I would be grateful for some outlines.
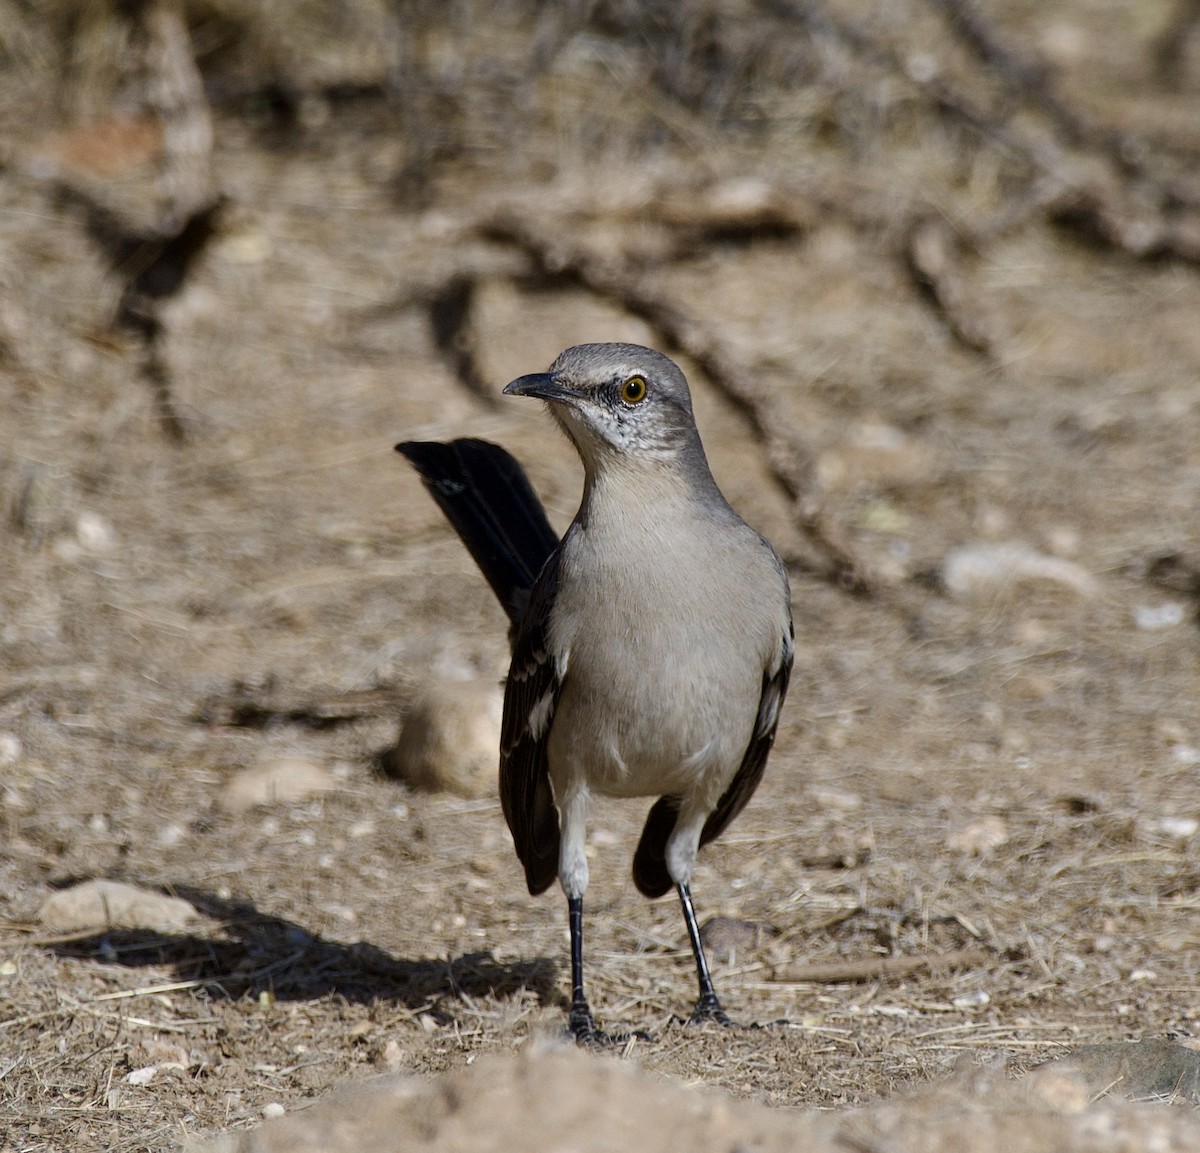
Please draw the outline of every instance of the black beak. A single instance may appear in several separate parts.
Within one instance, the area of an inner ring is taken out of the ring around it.
[[[574,399],[576,394],[570,389],[560,384],[552,374],[540,373],[523,376],[509,383],[503,390],[503,395],[527,396],[539,398],[548,401],[566,401]]]

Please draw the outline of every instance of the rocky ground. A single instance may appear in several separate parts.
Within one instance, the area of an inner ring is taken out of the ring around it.
[[[1200,802],[1200,533],[1200,36],[1192,5],[1012,2],[541,6],[210,3],[0,5],[0,828],[0,1149],[486,1148],[671,1148],[787,1147],[1132,1149],[1200,1147],[1195,1124]],[[703,853],[694,887],[727,1008],[751,1029],[684,1028],[695,979],[677,907],[637,896],[628,871],[644,803],[604,805],[591,831],[588,951],[594,1007],[607,1026],[649,1034],[605,1056],[563,1051],[565,912],[560,896],[527,897],[491,781],[495,700],[507,660],[504,615],[393,444],[408,437],[488,436],[522,458],[560,528],[579,498],[578,461],[537,405],[498,397],[505,382],[585,340],[632,340],[668,350],[687,369],[714,473],[733,502],[787,557],[794,595],[798,659],[778,742],[761,791],[724,838]],[[399,727],[459,718],[423,789]]]

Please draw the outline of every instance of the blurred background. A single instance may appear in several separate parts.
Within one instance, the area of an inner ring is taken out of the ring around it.
[[[0,1083],[18,1147],[159,1148],[168,1132],[250,1124],[269,1101],[300,1102],[357,1070],[437,1071],[559,1025],[563,976],[561,901],[526,897],[493,789],[499,684],[507,664],[504,616],[393,443],[473,434],[502,442],[524,462],[560,529],[576,509],[579,464],[538,406],[499,398],[500,387],[578,341],[636,340],[678,357],[692,381],[702,433],[721,487],[788,559],[796,604],[798,671],[763,793],[700,865],[697,905],[742,927],[719,963],[736,1015],[810,1022],[802,1030],[683,1043],[671,1031],[692,984],[676,909],[639,900],[627,876],[641,806],[598,812],[592,846],[597,1012],[675,1039],[642,1057],[647,1066],[789,1105],[864,1102],[944,1071],[961,1051],[1042,1056],[1072,1042],[1195,1032],[1196,911],[1200,669],[1200,7],[1192,0],[895,0],[630,2],[0,0],[0,1050],[15,1054]],[[965,971],[927,970],[880,987],[797,977],[795,965],[976,949]],[[101,879],[187,902],[162,913],[67,912],[46,902]]]

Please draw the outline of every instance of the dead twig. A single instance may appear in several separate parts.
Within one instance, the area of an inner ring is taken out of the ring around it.
[[[1050,208],[1050,218],[1077,227],[1102,244],[1138,258],[1172,257],[1191,262],[1200,261],[1200,220],[1196,219],[1197,186],[1193,175],[1184,174],[1172,180],[1162,174],[1162,145],[1152,150],[1146,140],[1090,119],[1058,94],[1050,67],[1007,46],[973,0],[933,0],[955,35],[1003,82],[1009,96],[1044,116],[1062,153],[1016,134],[1021,150],[1045,170],[1046,160],[1051,160],[1050,173],[1061,180],[1065,196]],[[1080,168],[1065,152],[1075,149],[1107,170],[1101,178],[1079,176]],[[1010,112],[988,119],[1004,122],[1013,140]],[[949,89],[942,83],[943,98],[949,97]]]
[[[343,692],[332,690],[310,694],[289,693],[272,686],[255,686],[236,682],[228,690],[212,695],[200,703],[191,719],[202,724],[260,729],[276,724],[285,723],[318,730],[329,729],[363,719],[389,715],[399,716],[402,692],[391,687]]]
[[[801,528],[829,562],[826,575],[851,592],[865,593],[871,590],[865,568],[848,543],[824,515],[816,483],[811,449],[788,428],[768,390],[760,385],[749,365],[744,364],[706,326],[669,300],[650,281],[644,273],[624,264],[601,259],[562,238],[569,232],[566,226],[550,227],[508,209],[492,217],[484,226],[487,236],[517,244],[533,259],[538,270],[547,277],[569,279],[597,294],[613,300],[657,329],[667,346],[688,356],[748,417],[765,447],[770,470],[793,502]]]
[[[910,231],[907,246],[908,266],[911,274],[939,311],[951,333],[968,349],[990,355],[997,339],[987,322],[972,305],[958,265],[958,244],[948,225],[942,220],[930,218],[918,221]]]
[[[818,5],[797,0],[764,0],[767,9],[814,34],[835,39],[865,64],[903,79],[945,114],[955,118],[1027,165],[1035,195],[1017,199],[1102,245],[1138,259],[1174,258],[1191,263],[1200,263],[1200,189],[1195,176],[1195,156],[1187,150],[1151,142],[1088,119],[1055,90],[1051,69],[1007,46],[971,0],[932,0],[958,39],[987,66],[985,74],[999,76],[1004,87],[1001,100],[978,98],[937,70],[914,69],[904,55]],[[978,231],[979,238],[993,237],[1027,219],[1029,212],[1009,213]],[[1013,115],[1017,105],[1041,122],[1040,129],[1023,126]]]
[[[478,277],[457,271],[436,292],[429,304],[430,327],[436,346],[459,381],[473,396],[490,406],[498,404],[498,397],[487,381],[479,366],[475,335],[470,322],[472,306],[478,284]]]
[[[34,154],[34,170],[83,208],[91,236],[104,251],[123,288],[114,319],[116,327],[133,333],[142,344],[142,375],[152,392],[163,431],[177,443],[188,440],[189,426],[173,395],[162,305],[182,289],[195,262],[215,233],[221,200],[212,176],[213,127],[203,81],[195,62],[187,22],[179,0],[158,0],[133,6],[118,16],[97,9],[95,21],[112,20],[114,27],[98,41],[106,45],[127,41],[127,52],[114,54],[112,64],[116,77],[110,91],[91,94],[97,109],[88,108],[83,123],[46,141]]]
[[[1188,43],[1200,28],[1200,0],[1179,0],[1175,13],[1159,36],[1155,45],[1154,52],[1159,74],[1165,83],[1176,88],[1183,82],[1184,66]]]

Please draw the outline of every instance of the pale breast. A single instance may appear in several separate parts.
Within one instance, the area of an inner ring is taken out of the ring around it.
[[[635,516],[621,518],[620,524],[575,526],[566,540],[559,592],[551,622],[551,648],[567,666],[550,736],[550,765],[558,789],[572,779],[602,793],[633,796],[705,791],[714,803],[738,769],[754,728],[765,670],[776,661],[788,618],[787,582],[769,546],[747,526],[736,521],[700,522],[679,515],[654,518],[652,526]]]

